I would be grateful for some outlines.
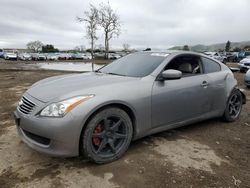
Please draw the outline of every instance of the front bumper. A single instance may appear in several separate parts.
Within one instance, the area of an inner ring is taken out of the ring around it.
[[[69,112],[64,118],[46,118],[29,115],[24,114],[18,110],[14,111],[14,116],[16,123],[18,133],[23,141],[30,147],[37,151],[53,156],[69,157],[78,156],[79,154],[79,142],[81,130],[82,126],[80,121],[77,121]]]

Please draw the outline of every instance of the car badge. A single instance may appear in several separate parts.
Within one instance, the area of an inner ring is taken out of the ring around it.
[[[19,107],[20,106],[24,103],[23,102],[21,99],[18,103]]]

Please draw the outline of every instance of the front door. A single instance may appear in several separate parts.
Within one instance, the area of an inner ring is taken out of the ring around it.
[[[199,59],[195,63],[196,59],[190,59],[191,62],[185,62],[184,65],[179,65],[184,61],[180,58],[174,61],[169,67],[173,69],[172,67],[183,72],[183,76],[181,79],[160,81],[155,81],[152,90],[152,124],[153,128],[160,126],[179,122],[197,117],[210,111],[212,106],[210,95],[209,77],[201,70],[194,67],[201,66]],[[189,59],[183,59],[185,60],[189,60]]]

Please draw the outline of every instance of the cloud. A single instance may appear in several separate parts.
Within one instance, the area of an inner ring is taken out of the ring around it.
[[[226,40],[237,41],[250,40],[250,26],[247,21],[250,15],[249,9],[250,5],[250,0],[233,0],[229,2],[228,0],[174,0],[157,0],[153,1],[137,0],[110,0],[110,4],[120,16],[122,23],[122,33],[120,37],[112,40],[110,45],[114,48],[121,47],[123,43],[129,43],[132,47],[139,48],[149,47],[156,48],[166,48],[173,45],[180,45],[187,44],[191,45],[201,43],[212,43],[225,42]],[[55,0],[51,1],[47,0],[40,1],[28,0],[1,0],[0,5],[0,47],[25,47],[26,43],[32,40],[40,40],[44,43],[54,44],[57,48],[66,49],[73,48],[78,45],[89,45],[88,41],[85,37],[85,31],[84,26],[76,22],[76,16],[81,16],[88,7],[89,2],[98,5],[101,1],[90,0],[88,1],[78,0]],[[96,43],[103,43],[103,34],[99,29],[99,41]]]

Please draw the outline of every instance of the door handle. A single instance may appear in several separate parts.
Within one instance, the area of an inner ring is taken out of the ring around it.
[[[208,82],[207,81],[203,81],[201,85],[201,87],[207,88],[206,87],[208,86]]]

